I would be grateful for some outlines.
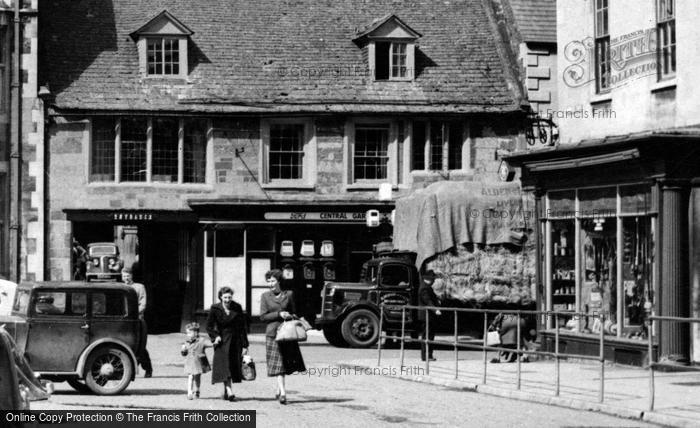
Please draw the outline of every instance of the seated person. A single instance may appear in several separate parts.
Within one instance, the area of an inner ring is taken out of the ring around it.
[[[54,315],[63,314],[64,311],[54,305],[54,298],[50,296],[40,296],[37,300],[35,308],[37,313],[42,314],[47,314]]]

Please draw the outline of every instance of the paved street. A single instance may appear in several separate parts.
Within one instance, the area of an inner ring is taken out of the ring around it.
[[[210,375],[203,376],[202,398],[189,402],[185,395],[186,382],[182,374],[183,362],[179,354],[180,334],[150,336],[149,347],[155,368],[153,379],[144,379],[141,372],[135,382],[131,384],[124,395],[113,397],[102,397],[78,394],[65,383],[56,384],[56,390],[50,401],[33,403],[32,410],[75,408],[88,409],[114,408],[151,409],[257,409],[258,426],[339,426],[474,426],[487,427],[520,426],[524,427],[593,426],[653,426],[636,421],[620,419],[606,415],[530,403],[400,380],[348,368],[340,369],[335,365],[337,361],[361,359],[377,355],[375,350],[339,349],[327,345],[322,337],[313,337],[302,349],[309,371],[308,375],[296,375],[288,378],[289,405],[283,407],[274,400],[274,380],[265,376],[263,336],[251,336],[251,352],[257,363],[258,377],[256,381],[236,385],[237,402],[232,403],[224,402],[220,397],[223,387],[210,385]],[[384,351],[387,358],[398,357],[398,350]]]

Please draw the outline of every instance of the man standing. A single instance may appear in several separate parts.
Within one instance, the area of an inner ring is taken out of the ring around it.
[[[435,279],[435,275],[434,271],[430,270],[423,274],[418,294],[419,302],[420,306],[432,306],[434,307],[439,305],[436,295],[432,287]],[[435,338],[435,325],[437,321],[437,316],[441,315],[441,310],[429,310],[427,321],[426,319],[426,310],[419,310],[418,314],[418,318],[421,322],[421,338],[426,339],[426,324],[428,328],[427,339],[431,341]],[[421,341],[421,360],[426,361],[426,344]],[[433,354],[433,346],[428,347],[428,357],[430,361],[435,361]]]
[[[128,267],[124,267],[121,272],[122,280],[125,284],[131,286],[136,291],[138,298],[139,317],[141,321],[141,332],[144,342],[137,357],[139,363],[145,371],[144,377],[148,378],[152,377],[152,367],[150,357],[146,347],[148,331],[144,316],[147,302],[146,288],[143,284],[133,282],[133,275],[132,268]]]

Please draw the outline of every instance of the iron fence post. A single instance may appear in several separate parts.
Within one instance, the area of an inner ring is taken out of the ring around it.
[[[406,310],[405,312],[405,307],[406,306],[402,307],[402,316],[401,331],[401,335],[400,342],[401,340],[400,350],[400,366],[401,370],[403,370],[404,364],[404,358],[405,354],[404,350],[405,330],[405,318]]]
[[[383,330],[382,332],[383,322],[384,306],[382,303],[380,306],[379,333],[378,346],[378,358],[377,365],[381,367],[381,354],[382,346]]]
[[[516,351],[517,365],[517,390],[521,390],[521,366],[522,362],[521,351],[521,324],[520,326],[521,315],[519,311],[517,314],[517,343],[516,347],[517,353]]]
[[[601,315],[600,344],[600,349],[599,353],[600,363],[600,379],[599,398],[599,402],[602,403],[604,402],[604,381],[605,371],[604,348],[604,331],[603,327],[602,316]]]
[[[653,346],[653,340],[652,335],[653,329],[653,325],[654,319],[649,320],[648,339],[648,350],[649,372],[649,411],[653,411],[655,402],[655,392],[654,369]]]
[[[458,379],[458,345],[457,347],[458,339],[458,311],[454,310],[454,352],[455,374],[455,379]]]
[[[423,340],[424,347],[425,365],[426,375],[429,375],[429,360],[430,362],[429,353],[430,355],[429,348],[428,340],[429,334],[428,336],[429,328],[429,310],[425,308],[425,330]]]
[[[487,349],[486,351],[487,341],[488,328],[487,321],[487,314],[485,311],[484,315],[483,332],[483,369],[484,367],[483,374],[483,378],[482,383],[486,385],[487,373]]]
[[[555,375],[555,379],[556,383],[555,390],[555,396],[560,396],[560,368],[559,345],[559,317],[555,315]]]

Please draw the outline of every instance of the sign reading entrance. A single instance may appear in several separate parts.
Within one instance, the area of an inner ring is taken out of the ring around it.
[[[288,221],[326,221],[330,222],[337,221],[348,221],[365,222],[365,212],[267,212],[263,215],[266,220]]]

